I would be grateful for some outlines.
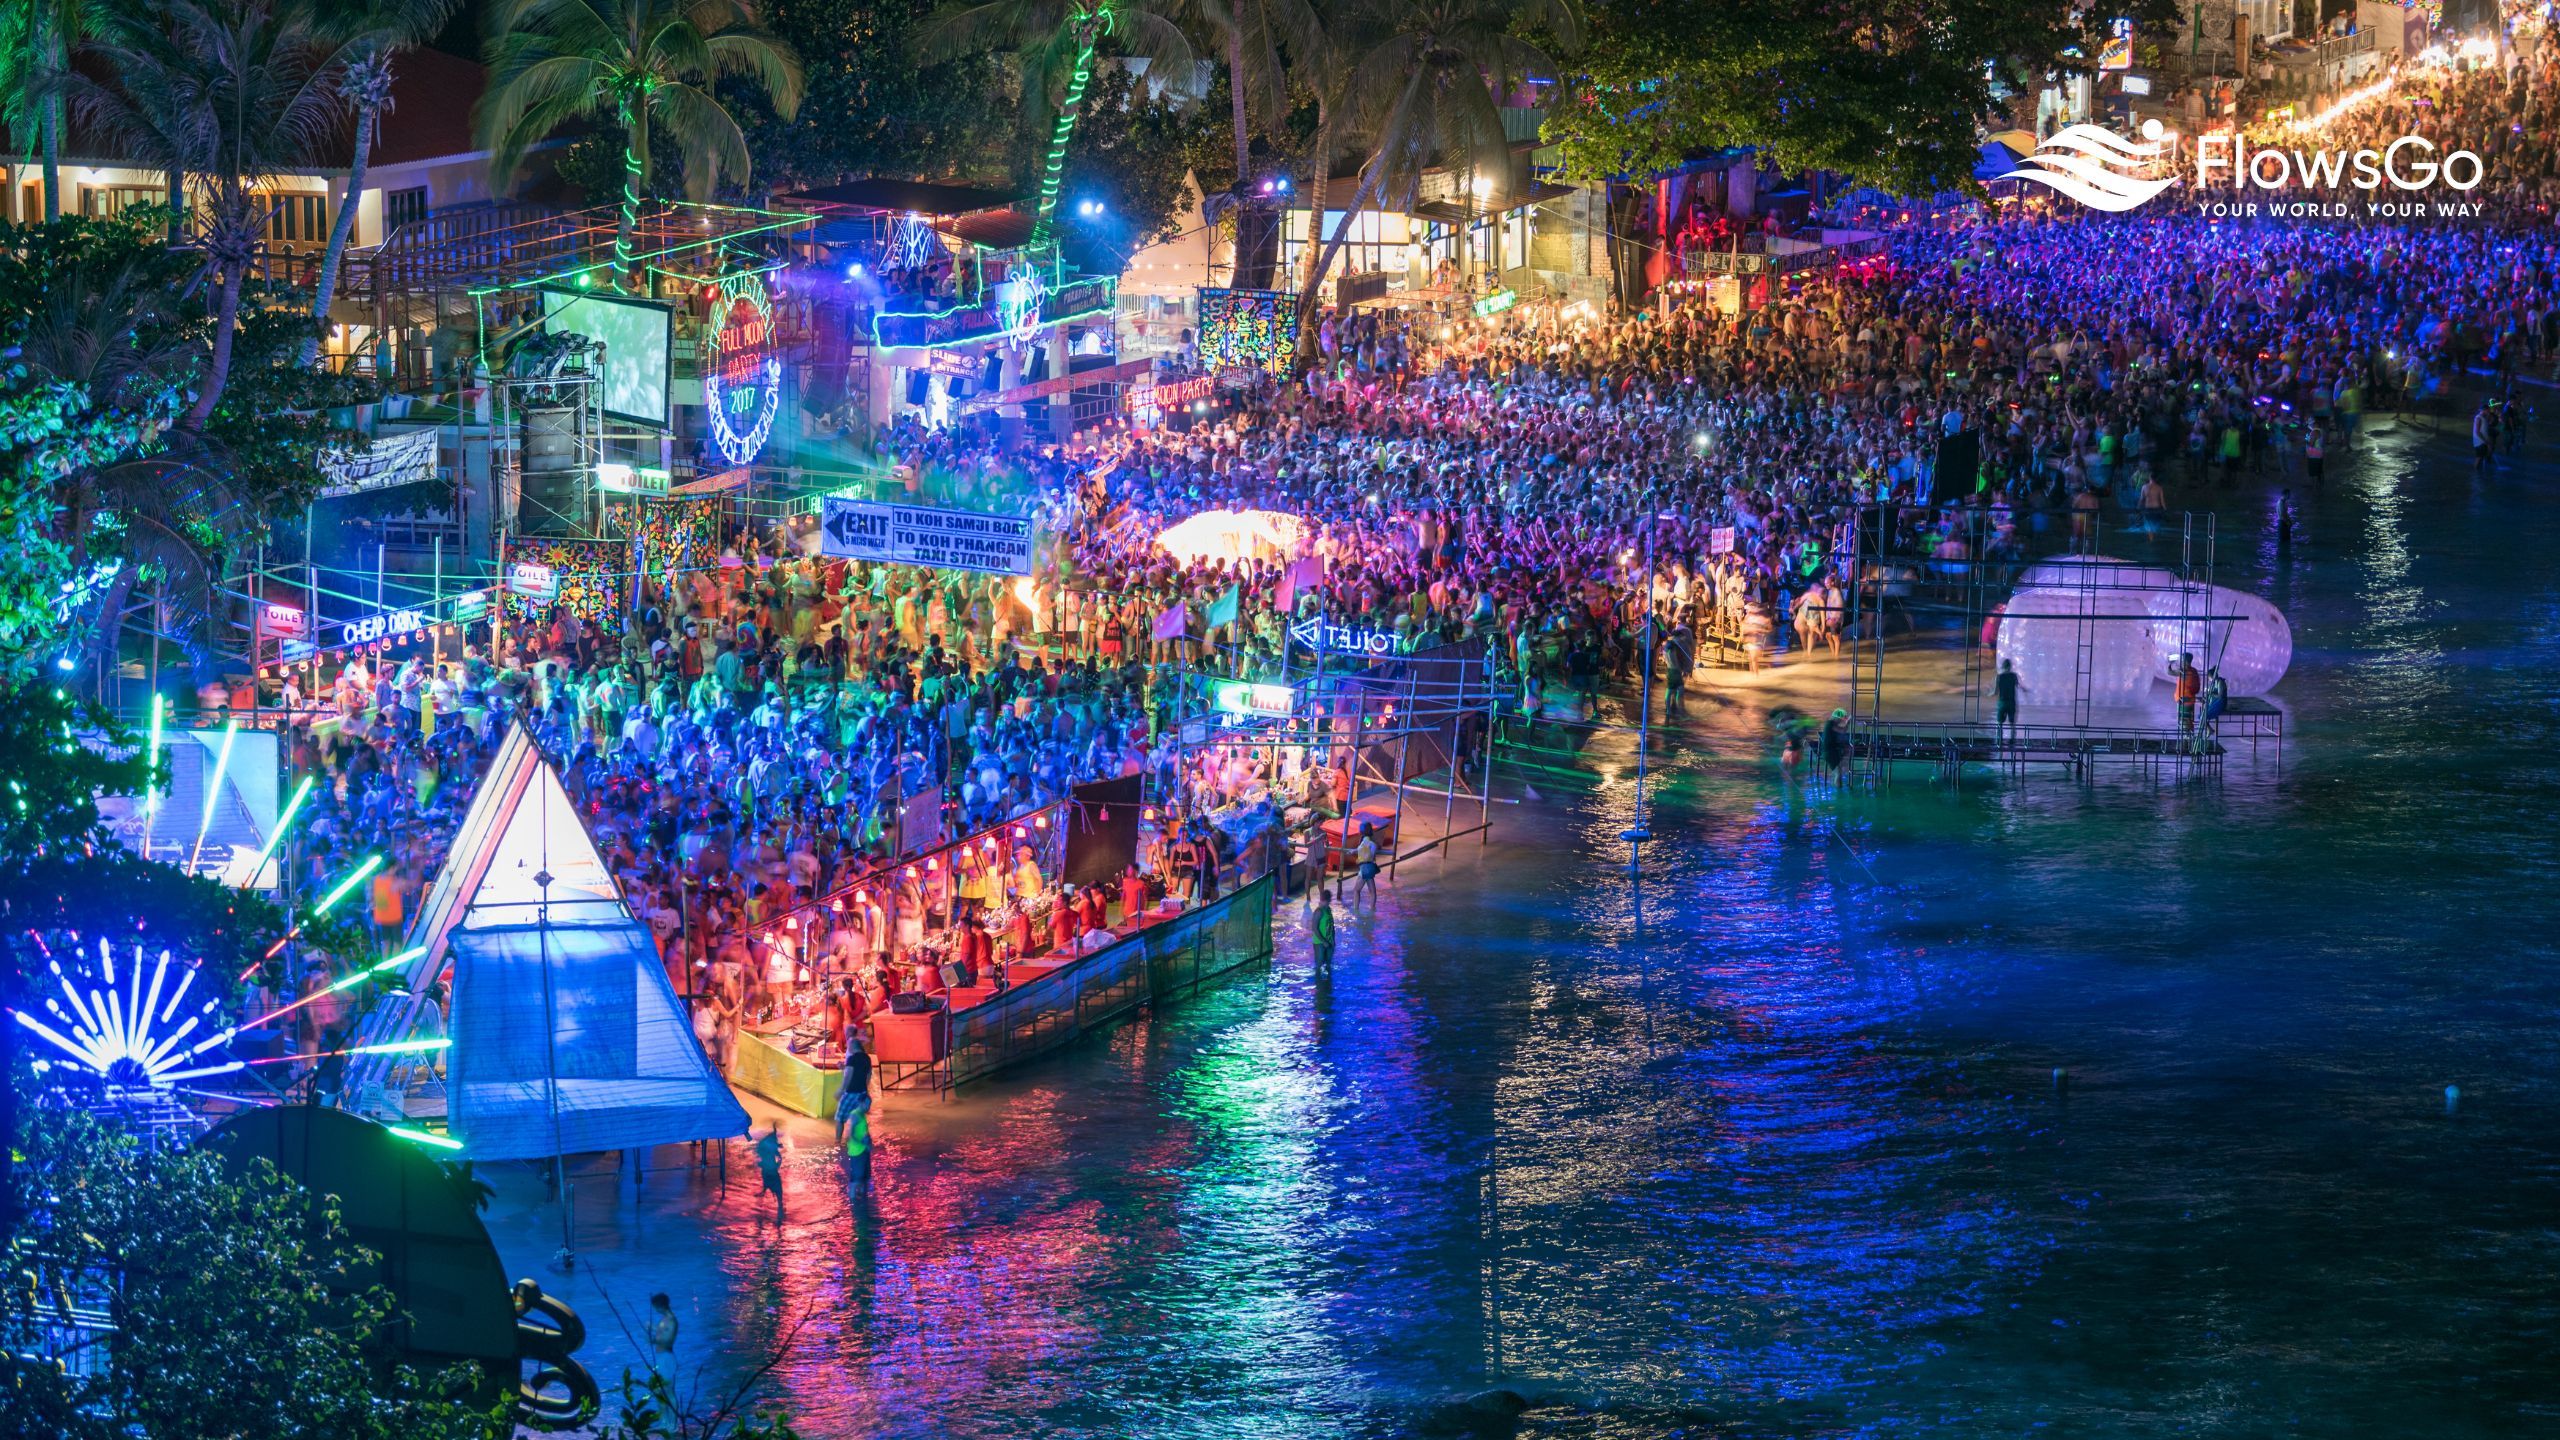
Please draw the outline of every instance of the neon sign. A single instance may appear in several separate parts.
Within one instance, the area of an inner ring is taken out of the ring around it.
[[[1007,337],[1022,337],[1038,327],[1047,293],[1045,281],[1036,266],[1026,266],[1019,269],[999,287],[997,305],[998,324]]]
[[[769,438],[779,410],[781,366],[774,344],[773,311],[761,273],[727,276],[719,282],[710,338],[710,363],[704,375],[704,400],[710,418],[713,446],[730,465],[746,465],[761,453]]]
[[[1285,718],[1295,713],[1296,695],[1293,686],[1228,680],[1215,682],[1212,688],[1214,702],[1221,711],[1240,718]]]
[[[1496,291],[1475,302],[1473,308],[1475,314],[1479,317],[1487,317],[1504,312],[1516,305],[1518,298],[1516,290],[1505,288]]]
[[[398,640],[412,636],[426,629],[429,622],[421,611],[404,609],[379,612],[344,624],[340,633],[340,644],[345,645],[364,644],[379,640]]]
[[[1393,631],[1339,625],[1319,618],[1299,622],[1289,629],[1290,638],[1320,652],[1329,651],[1361,654],[1375,657],[1391,653],[1396,645]]]

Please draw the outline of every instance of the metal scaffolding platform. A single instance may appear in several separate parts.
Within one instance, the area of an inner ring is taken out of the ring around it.
[[[1849,739],[1851,767],[1874,784],[1888,783],[1896,765],[1925,764],[1952,780],[1971,764],[2023,774],[2033,765],[2050,764],[2086,783],[2102,763],[2128,765],[2155,777],[2174,768],[2203,777],[2219,777],[2227,749],[2219,738],[2102,715],[2093,684],[2101,625],[2114,621],[2176,622],[2182,634],[2213,634],[2239,617],[2213,613],[2211,599],[2217,538],[2213,514],[2181,511],[2174,519],[2175,560],[2139,559],[2104,554],[2105,527],[2097,513],[2074,511],[2067,549],[2037,558],[2002,552],[1997,516],[1978,507],[1873,503],[1856,510],[1851,616]],[[1994,621],[2071,627],[2074,657],[2067,722],[1999,723],[1992,691],[1998,662],[1991,634]],[[1953,716],[1897,712],[1887,701],[1887,629],[1896,618],[1915,631],[1923,619],[1952,623],[1963,656]],[[2018,578],[2037,562],[2071,562],[2065,582],[2037,586],[2073,597],[2063,613],[2008,614],[2005,607]],[[2270,706],[2234,707],[2230,715],[2253,744],[2271,734],[2281,743],[2281,715]],[[2158,595],[2176,596],[2175,613],[2152,608]]]

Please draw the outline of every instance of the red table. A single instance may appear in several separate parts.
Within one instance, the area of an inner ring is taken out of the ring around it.
[[[934,1063],[946,1058],[949,1051],[949,1015],[946,1009],[939,1007],[929,1011],[910,1013],[883,1011],[870,1017],[872,1056],[877,1062],[903,1064]]]

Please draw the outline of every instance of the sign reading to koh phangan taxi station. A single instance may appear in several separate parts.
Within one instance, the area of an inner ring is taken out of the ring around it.
[[[831,556],[937,568],[1028,577],[1034,570],[1033,522],[1028,517],[830,497],[824,499],[820,530],[820,553]]]

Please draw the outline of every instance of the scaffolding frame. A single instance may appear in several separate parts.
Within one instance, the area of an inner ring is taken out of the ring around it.
[[[1197,752],[1302,747],[1349,776],[1349,796],[1341,820],[1356,816],[1364,796],[1382,789],[1393,796],[1388,817],[1394,842],[1382,864],[1392,878],[1396,866],[1471,835],[1488,844],[1492,833],[1494,724],[1503,695],[1485,655],[1400,656],[1359,669],[1331,668],[1320,662],[1314,672],[1296,680],[1279,679],[1299,696],[1288,715],[1244,717],[1234,725],[1216,707],[1192,710],[1191,682],[1244,684],[1229,677],[1185,670],[1179,683],[1188,717],[1176,728],[1178,763],[1186,768]],[[1438,835],[1407,849],[1404,829],[1407,796],[1436,794],[1443,802]],[[1426,679],[1416,658],[1444,659],[1457,667],[1454,679]],[[1440,751],[1445,763],[1415,771],[1417,739]],[[1446,769],[1447,784],[1438,788],[1415,782]],[[1473,823],[1461,825],[1460,802],[1476,807]]]
[[[2073,512],[2066,548],[2042,559],[2082,559],[2066,587],[2074,600],[2067,615],[2008,616],[2002,610],[2018,572],[2037,562],[1985,559],[1995,528],[1991,512],[1980,507],[1876,501],[1858,505],[1851,520],[1850,753],[1861,775],[1884,782],[1896,762],[1927,761],[1954,777],[1965,763],[1994,762],[2017,773],[2037,760],[2061,764],[2086,783],[2099,760],[2129,759],[2156,776],[2163,761],[2180,757],[2199,774],[2221,774],[2222,746],[2170,729],[2098,724],[2094,694],[2095,652],[2101,622],[2136,618],[2146,624],[2172,618],[2149,609],[2149,596],[2176,595],[2181,636],[2204,634],[2208,654],[2223,648],[2215,627],[2237,623],[2239,615],[2213,613],[2209,599],[2216,572],[2218,529],[2212,512],[2177,512],[2175,563],[2110,556],[2102,549],[2108,529],[2098,512]],[[1993,620],[2072,624],[2074,660],[2069,724],[2013,724],[2002,729],[1986,708],[1997,650],[1984,634]],[[1963,653],[1956,721],[1887,715],[1887,618],[1890,614],[1954,616]],[[1937,536],[1944,519],[1946,538],[1962,541],[1962,557],[1905,544],[1905,537]],[[2127,578],[2101,562],[2169,572],[2170,584]],[[2119,613],[2128,599],[2142,605],[2139,615]]]

